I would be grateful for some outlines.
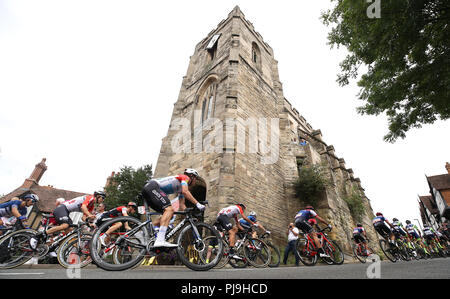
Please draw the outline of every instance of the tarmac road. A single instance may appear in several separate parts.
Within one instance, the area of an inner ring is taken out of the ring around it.
[[[255,268],[237,269],[230,268],[216,269],[205,272],[199,272],[193,271],[183,266],[143,266],[130,270],[118,272],[108,272],[91,265],[82,269],[65,269],[58,265],[29,265],[7,270],[0,270],[0,279],[66,279],[70,278],[93,279],[191,279],[219,279],[224,280],[257,279],[363,279],[371,278],[392,279],[415,279],[419,278],[426,279],[450,279],[450,258],[438,258],[436,259],[392,263],[388,261],[367,264],[355,263],[327,266],[318,265],[313,267],[302,266],[298,267],[284,267],[259,269]]]

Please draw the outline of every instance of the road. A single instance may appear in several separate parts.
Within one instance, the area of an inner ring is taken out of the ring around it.
[[[384,261],[377,263],[352,263],[340,265],[326,266],[319,265],[312,267],[283,267],[258,269],[254,268],[240,269],[227,268],[221,269],[215,269],[205,272],[196,272],[181,266],[160,266],[142,267],[120,272],[110,272],[102,270],[93,266],[89,266],[80,270],[75,269],[67,270],[57,265],[42,265],[24,266],[13,269],[0,271],[0,279],[65,279],[70,278],[93,279],[174,279],[178,280],[195,278],[196,280],[207,279],[235,280],[246,279],[350,279],[367,279],[369,272],[370,278],[393,279],[415,279],[419,278],[430,279],[450,279],[450,258],[437,258],[439,259],[423,260],[406,262],[402,261],[395,263]]]

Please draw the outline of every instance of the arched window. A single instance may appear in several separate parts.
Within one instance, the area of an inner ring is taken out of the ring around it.
[[[252,44],[252,61],[256,66],[259,69],[261,69],[261,52],[258,45],[254,42]]]
[[[213,115],[215,100],[214,102],[216,89],[216,85],[213,81],[205,91],[201,97],[202,104],[202,121],[204,121],[212,117]]]

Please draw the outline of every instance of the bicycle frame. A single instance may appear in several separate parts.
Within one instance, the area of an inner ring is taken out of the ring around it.
[[[323,233],[323,230],[316,233],[319,239],[319,241],[321,241],[322,248],[323,248],[325,244],[331,246],[332,250],[335,251],[335,247],[333,245],[327,238],[325,233]],[[310,244],[313,246],[312,249],[315,251],[311,252],[311,256],[317,255],[318,251],[318,249],[313,239],[310,235],[312,233],[307,233],[309,234],[304,234],[307,240],[306,248],[310,248],[309,246]],[[319,237],[320,235],[320,239]]]

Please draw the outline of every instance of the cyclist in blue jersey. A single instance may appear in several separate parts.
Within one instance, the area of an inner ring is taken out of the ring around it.
[[[14,224],[16,220],[22,221],[26,219],[28,209],[27,208],[33,205],[39,201],[39,197],[35,194],[27,194],[21,199],[15,197],[11,200],[5,203],[0,204],[0,226],[6,225],[7,226]]]
[[[174,213],[174,209],[168,196],[170,194],[178,195],[180,207],[180,210],[185,210],[185,198],[194,204],[200,210],[204,210],[205,206],[199,203],[190,192],[188,188],[189,185],[193,184],[199,175],[196,170],[187,168],[189,169],[185,169],[184,174],[151,180],[147,182],[142,191],[142,196],[150,207],[156,211],[162,213],[159,223],[160,225],[156,240],[153,247],[177,247],[178,245],[165,241],[165,235],[171,219]]]
[[[250,223],[246,220],[242,218],[238,220],[240,225],[244,230],[251,231],[252,233],[252,238],[258,238],[256,230],[254,230],[252,229],[252,224]],[[250,216],[246,217],[254,223],[253,226],[254,226],[263,230],[270,234],[270,232],[265,229],[261,223],[257,221],[257,214],[255,211],[251,211],[249,214],[249,215]]]
[[[367,235],[365,230],[362,225],[363,224],[358,223],[354,229],[353,232],[353,238],[355,243],[357,244],[361,244],[363,245],[365,250],[365,254],[368,254],[367,241]]]
[[[331,228],[331,225],[329,224],[315,212],[314,207],[308,205],[304,210],[300,210],[295,217],[295,226],[301,230],[305,234],[310,234],[313,239],[315,244],[318,249],[319,257],[330,257],[323,251],[321,243],[313,226],[309,220],[316,218],[321,222]]]
[[[374,227],[377,232],[382,236],[388,236],[389,240],[388,240],[391,245],[395,245],[395,235],[391,229],[391,228],[394,229],[394,226],[385,218],[381,212],[377,212],[375,217],[372,221]]]

